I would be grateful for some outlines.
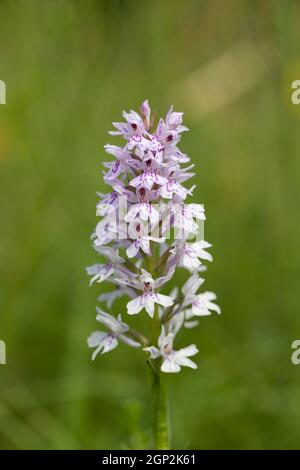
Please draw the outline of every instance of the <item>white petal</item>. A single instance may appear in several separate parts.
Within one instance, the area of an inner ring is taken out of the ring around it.
[[[221,311],[220,307],[216,304],[212,302],[207,302],[207,305],[208,309],[215,311],[216,313],[221,314]]]
[[[140,216],[143,221],[147,221],[149,218],[152,223],[154,223],[158,221],[159,215],[157,211],[148,203],[141,203],[143,204],[139,204],[139,212]]]
[[[97,275],[96,273],[90,280],[89,286],[90,285],[91,286],[99,277],[98,273]]]
[[[205,281],[204,279],[199,277],[197,273],[195,273],[190,277],[184,285],[182,289],[183,294],[186,295],[192,295],[196,293],[196,292],[199,288],[204,282]]]
[[[171,297],[164,295],[161,294],[157,294],[155,295],[156,299],[156,303],[157,303],[165,307],[169,307],[170,306],[174,303]]]
[[[201,250],[198,255],[200,258],[211,262],[213,261],[213,256],[209,253],[203,250]]]
[[[104,265],[102,270],[100,274],[99,272],[99,276],[97,282],[100,283],[107,279],[109,277],[114,273],[114,270],[112,265]]]
[[[100,345],[103,340],[106,336],[107,334],[103,332],[99,331],[95,331],[91,333],[87,340],[88,346],[91,348],[95,347]]]
[[[164,350],[166,346],[167,346],[169,350],[171,349],[172,351],[173,347],[174,334],[171,332],[169,332],[166,336],[165,328],[166,327],[162,326],[162,330],[160,335],[158,339],[158,344],[162,353],[163,354],[164,354]]]
[[[156,358],[160,357],[161,354],[160,353],[159,349],[155,348],[157,347],[151,346],[149,347],[143,348],[144,351],[150,352],[150,356],[152,359],[156,359]]]
[[[177,363],[183,366],[189,367],[193,369],[197,369],[197,364],[193,362],[193,361],[186,357],[181,357],[177,358],[176,356],[176,358]]]
[[[206,300],[209,301],[215,300],[217,297],[215,293],[206,291],[206,292],[203,293],[202,296],[205,297]]]
[[[159,218],[159,213],[152,205],[151,208],[149,216],[150,222],[154,225],[158,222]]]
[[[127,313],[130,315],[136,314],[140,312],[144,307],[143,303],[142,302],[142,296],[140,296],[132,300],[127,303]]]
[[[200,219],[205,220],[205,213],[204,206],[201,204],[195,204],[193,203],[189,205],[190,208],[193,216]]]
[[[197,259],[199,258],[193,258],[189,255],[185,254],[183,254],[182,261],[182,266],[189,270],[191,272],[192,272],[202,263]]]
[[[141,282],[143,283],[147,282],[148,283],[153,284],[153,281],[154,282],[152,277],[150,273],[144,269],[141,269],[142,273],[140,277]]]
[[[118,344],[118,342],[116,338],[114,337],[108,336],[106,340],[103,343],[103,349],[101,353],[102,354],[106,353],[116,348]]]
[[[90,275],[98,274],[101,270],[103,266],[103,264],[94,264],[92,265],[87,267],[86,270],[87,274]]]
[[[128,257],[128,258],[132,258],[136,256],[139,250],[140,246],[140,242],[137,240],[136,240],[126,249],[126,253]]]
[[[162,324],[161,331],[160,335],[158,339],[158,344],[160,348],[161,350],[162,348],[163,343],[164,345],[165,337],[166,337],[165,326],[163,325]]]
[[[102,267],[103,269],[103,264],[93,264],[95,265],[88,266],[86,269],[87,274],[93,277],[90,280],[90,287],[99,277],[99,272],[100,274]]]
[[[155,304],[153,297],[149,295],[144,295],[145,301],[144,305],[147,312],[152,319],[154,315],[154,302]]]
[[[196,242],[199,246],[201,246],[202,249],[204,249],[212,247],[212,246],[213,245],[208,242],[204,240],[200,240],[202,241]]]
[[[88,343],[89,347],[92,347],[97,346],[95,350],[92,355],[92,360],[94,360],[99,353],[103,354],[110,351],[115,348],[118,344],[118,343],[117,339],[109,334],[107,334],[100,332],[97,331],[92,333],[88,339]]]
[[[172,278],[175,271],[175,267],[173,267],[169,269],[166,275],[156,279],[155,284],[155,288],[161,287],[163,284],[167,282]]]
[[[211,315],[211,312],[206,308],[200,308],[195,305],[192,305],[192,312],[194,316],[207,316]]]
[[[96,250],[98,253],[102,254],[108,258],[111,262],[116,262],[118,259],[118,251],[110,247],[106,246],[100,246],[102,247],[97,247]]]
[[[174,302],[178,294],[178,288],[176,285],[172,290],[170,294],[170,298],[171,297]]]
[[[194,355],[198,353],[199,351],[197,347],[193,344],[189,346],[181,349],[178,351],[176,351],[176,357],[189,357]]]
[[[96,320],[103,324],[106,328],[113,332],[118,334],[123,333],[129,329],[129,327],[124,323],[119,321],[118,319],[111,315],[103,311],[98,307],[96,307],[96,310],[98,314],[96,317]]]
[[[142,204],[139,204],[140,212],[139,210],[141,219],[146,221],[147,220],[151,217],[151,205],[146,203]]]
[[[138,348],[142,345],[139,342],[135,341],[127,336],[123,335],[120,335],[119,338],[121,340],[126,344],[130,346],[136,348]]]
[[[139,204],[134,204],[136,205],[131,206],[129,210],[125,216],[124,219],[126,222],[130,222],[134,220],[139,212]]]
[[[161,367],[161,371],[167,373],[176,373],[180,371],[180,365],[175,361],[174,357],[170,355],[169,357],[163,360]]]
[[[142,249],[144,253],[149,254],[150,254],[150,246],[149,239],[143,239],[141,242],[141,249]]]
[[[150,236],[149,235],[148,239],[157,243],[160,243],[161,244],[165,242],[166,238],[164,237],[161,238]]]
[[[209,261],[213,261],[213,258],[211,254],[205,251],[205,248],[207,248],[211,247],[211,245],[203,240],[202,241],[196,242],[192,244],[191,243],[191,247],[197,254],[197,256],[201,258]]]
[[[92,359],[94,361],[96,357],[100,352],[103,347],[103,344],[100,344],[95,350],[92,354],[91,360]]]

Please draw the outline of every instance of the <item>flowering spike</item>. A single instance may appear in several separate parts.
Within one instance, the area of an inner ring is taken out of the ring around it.
[[[214,260],[208,250],[212,246],[203,239],[202,229],[205,218],[204,205],[185,202],[192,196],[195,186],[184,186],[186,182],[194,176],[194,164],[189,164],[190,158],[179,150],[178,145],[182,133],[189,129],[183,125],[183,113],[174,111],[172,105],[164,119],[160,117],[155,128],[154,117],[147,99],[140,105],[140,114],[134,111],[123,112],[124,122],[113,122],[114,130],[109,134],[122,136],[125,140],[125,146],[105,145],[104,149],[114,160],[104,163],[103,181],[111,187],[111,193],[98,195],[100,199],[96,207],[96,213],[101,219],[92,235],[92,242],[96,252],[106,260],[88,267],[87,272],[91,277],[90,283],[107,281],[115,286],[111,292],[102,293],[98,299],[111,312],[115,298],[127,297],[127,315],[149,315],[152,326],[149,339],[123,322],[121,315],[116,316],[97,308],[97,319],[108,332],[94,331],[88,339],[88,347],[95,348],[92,358],[115,349],[120,340],[131,347],[142,347],[147,353],[154,372],[178,373],[183,365],[194,369],[198,366],[189,358],[199,352],[195,344],[175,350],[173,344],[177,339],[178,332],[183,328],[194,328],[199,324],[198,317],[209,315],[213,312],[221,313],[219,306],[215,304],[216,295],[211,292],[197,293],[204,281],[198,274],[207,268],[202,262]],[[171,281],[175,271],[186,270],[189,276],[185,283],[163,294],[161,290]]]

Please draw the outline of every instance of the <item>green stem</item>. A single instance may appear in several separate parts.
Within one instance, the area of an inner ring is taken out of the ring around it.
[[[152,388],[153,410],[153,429],[155,449],[158,450],[170,450],[169,433],[169,416],[168,403],[166,393],[165,383],[160,372],[160,359],[152,360],[150,359],[149,363],[152,375]],[[157,345],[159,334],[160,336],[161,324],[158,312],[157,306],[155,306],[153,318],[149,318],[150,326],[151,341],[152,345]],[[155,267],[156,263],[156,248],[153,242],[151,242],[151,248],[152,256],[148,257],[148,270],[153,276],[156,271]]]
[[[158,450],[170,450],[169,422],[169,416],[168,403],[166,393],[166,385],[162,379],[161,372],[153,372],[152,384],[153,394],[153,426],[155,449]]]

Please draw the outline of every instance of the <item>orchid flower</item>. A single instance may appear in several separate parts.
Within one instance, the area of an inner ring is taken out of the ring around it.
[[[154,317],[154,304],[156,303],[165,307],[169,307],[173,304],[173,300],[168,296],[157,293],[155,289],[160,287],[165,281],[165,278],[160,278],[154,281],[150,273],[142,269],[142,273],[139,281],[132,281],[132,285],[138,289],[143,291],[143,294],[127,303],[127,313],[131,315],[139,313],[144,307],[150,317]]]
[[[95,331],[89,336],[88,341],[88,346],[91,348],[96,348],[92,356],[93,361],[99,352],[100,353],[103,354],[112,350],[118,345],[118,340],[122,341],[130,346],[138,348],[142,345],[138,342],[133,340],[125,334],[129,331],[129,326],[125,323],[122,320],[121,314],[116,318],[112,316],[98,308],[97,309],[98,314],[95,319],[105,326],[108,330],[110,331],[106,333],[101,331]]]
[[[176,351],[173,349],[173,345],[174,335],[171,333],[166,334],[164,326],[162,326],[162,330],[160,335],[158,339],[158,344],[159,348],[152,346],[144,348],[144,350],[149,352],[152,359],[156,359],[162,356],[161,371],[164,372],[175,373],[180,371],[182,366],[190,367],[191,368],[196,369],[197,365],[191,360],[188,358],[198,353],[198,349],[195,345],[191,345],[185,348]]]
[[[121,257],[119,255],[119,250],[114,250],[110,247],[95,247],[97,252],[100,254],[102,254],[108,258],[108,263],[104,264],[95,264],[91,266],[87,267],[87,273],[93,276],[90,281],[90,285],[96,281],[100,283],[109,277],[118,270],[122,270],[122,264],[126,261]]]

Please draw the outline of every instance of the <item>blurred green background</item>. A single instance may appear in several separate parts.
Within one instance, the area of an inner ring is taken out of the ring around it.
[[[183,135],[180,147],[192,157],[197,167],[195,202],[205,203],[208,219],[205,227],[206,239],[213,244],[214,263],[208,267],[205,289],[216,291],[223,315],[204,318],[198,329],[183,333],[181,344],[198,343],[198,371],[185,370],[168,378],[172,406],[173,448],[298,448],[300,439],[300,366],[291,365],[291,342],[300,338],[299,291],[300,253],[299,190],[300,148],[298,107],[290,105],[291,81],[300,79],[299,56],[300,1],[201,0],[139,1],[12,0],[0,2],[0,78],[7,83],[7,105],[0,105],[0,190],[1,210],[0,233],[0,293],[1,311],[0,338],[7,343],[7,365],[0,365],[0,448],[98,448],[145,447],[149,434],[149,382],[144,353],[122,346],[92,363],[85,339],[96,326],[95,305],[101,286],[89,287],[84,267],[97,261],[88,238],[97,221],[95,214],[96,190],[106,190],[101,181],[101,163],[105,156],[102,145],[115,139],[106,134],[123,109],[136,109],[145,98],[163,116],[171,103],[184,114],[190,132]],[[117,303],[118,312],[125,310],[125,302]]]

